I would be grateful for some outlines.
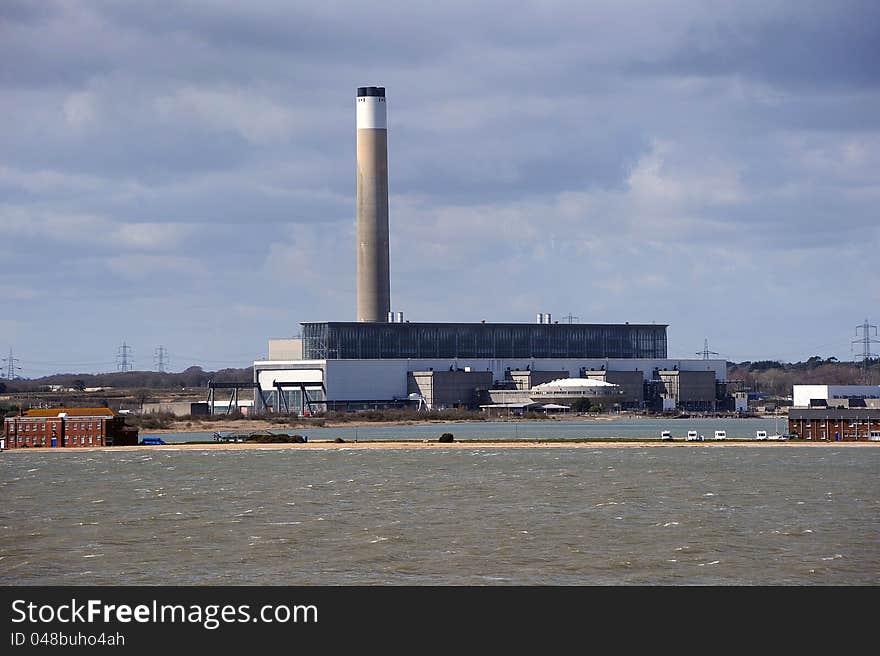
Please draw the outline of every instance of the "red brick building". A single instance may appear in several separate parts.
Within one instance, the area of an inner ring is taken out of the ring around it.
[[[136,445],[138,441],[138,428],[124,425],[124,418],[108,408],[58,408],[54,409],[32,409],[19,416],[5,418],[3,428],[4,448],[79,447],[125,445]]]
[[[880,441],[880,408],[790,408],[789,413],[789,434],[793,437],[809,440],[844,441]]]

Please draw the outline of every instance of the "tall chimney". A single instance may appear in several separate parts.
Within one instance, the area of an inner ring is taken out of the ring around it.
[[[385,87],[360,87],[357,91],[356,115],[357,123],[357,321],[362,322],[387,322],[390,310],[387,136]]]

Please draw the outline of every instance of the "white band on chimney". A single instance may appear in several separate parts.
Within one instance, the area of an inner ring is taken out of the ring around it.
[[[386,110],[386,103],[384,97],[367,96],[369,97],[358,97],[356,115],[357,119],[357,129],[387,129]]]

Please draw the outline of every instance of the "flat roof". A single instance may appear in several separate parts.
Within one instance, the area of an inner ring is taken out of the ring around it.
[[[788,413],[789,419],[822,419],[826,418],[855,419],[880,419],[880,408],[863,407],[851,408],[821,407],[814,408],[790,408]]]
[[[369,325],[395,328],[403,326],[420,327],[481,326],[504,327],[522,327],[526,326],[545,327],[556,327],[563,328],[579,326],[594,327],[612,327],[667,328],[669,324],[657,323],[564,323],[557,322],[550,324],[541,324],[534,322],[489,322],[485,321],[475,322],[414,322],[406,321],[402,323],[394,322],[368,322],[346,321],[303,321],[299,325],[308,325],[325,324],[335,326],[360,326]]]

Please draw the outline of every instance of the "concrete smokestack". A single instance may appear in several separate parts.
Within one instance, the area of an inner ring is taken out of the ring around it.
[[[385,322],[389,319],[390,305],[387,136],[385,87],[359,87],[357,93],[356,116],[357,120],[357,321],[362,322]]]

